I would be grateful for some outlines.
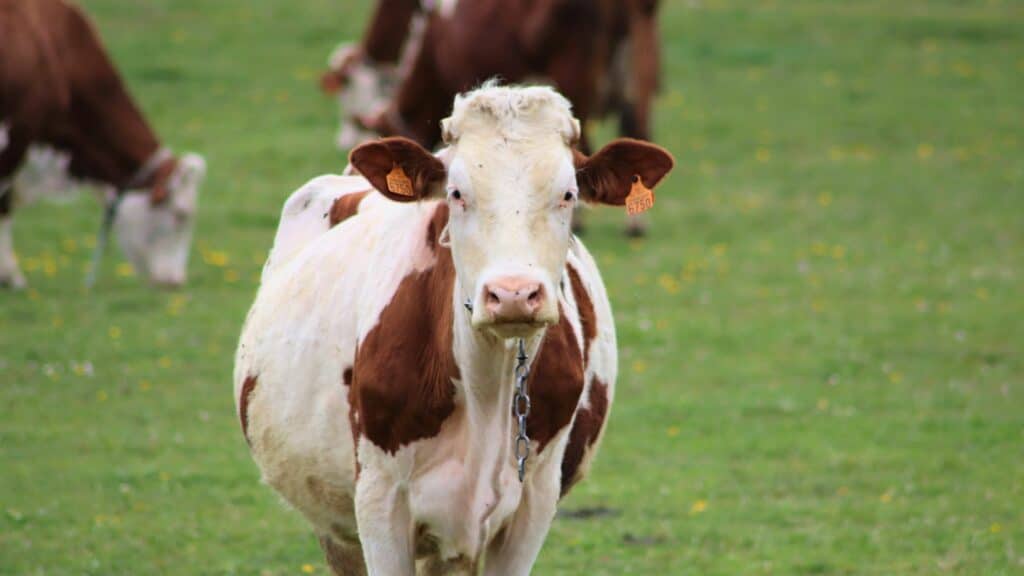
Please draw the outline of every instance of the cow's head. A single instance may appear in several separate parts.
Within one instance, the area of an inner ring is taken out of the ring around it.
[[[336,95],[340,106],[341,121],[336,142],[338,147],[345,150],[376,137],[376,134],[366,127],[359,119],[379,112],[383,108],[394,89],[397,78],[393,65],[376,65],[367,61],[359,47],[352,44],[342,44],[333,51],[328,61],[328,70],[321,75],[321,88],[325,93]]]
[[[558,320],[557,294],[572,236],[569,224],[578,201],[622,206],[637,175],[652,189],[673,166],[672,156],[658,146],[634,140],[618,139],[590,158],[572,148],[579,137],[579,123],[571,114],[569,102],[549,87],[486,87],[456,98],[452,115],[442,122],[446,147],[436,157],[409,139],[389,138],[361,145],[350,153],[351,162],[379,191],[392,200],[404,202],[430,198],[444,199],[450,207],[447,230],[456,271],[456,297],[472,304],[472,325],[504,337],[525,336]]]
[[[192,233],[198,202],[199,188],[205,176],[206,169],[204,159],[195,153],[181,156],[168,174],[159,176],[156,186],[163,187],[161,194],[166,196],[160,203],[151,202],[154,194],[127,194],[121,202],[115,222],[115,231],[125,255],[135,268],[137,273],[156,286],[175,287],[184,284],[187,274],[187,266]]]

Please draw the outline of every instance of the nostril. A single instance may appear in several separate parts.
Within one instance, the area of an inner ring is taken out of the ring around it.
[[[529,294],[527,299],[528,303],[532,305],[536,305],[540,303],[541,295],[541,289],[539,288],[534,290]]]
[[[500,304],[500,299],[496,293],[490,290],[487,291],[486,300],[488,305],[496,305]]]

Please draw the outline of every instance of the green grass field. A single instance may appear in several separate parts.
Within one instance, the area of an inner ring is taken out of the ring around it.
[[[536,574],[1024,574],[1024,4],[1011,0],[663,0],[664,89],[657,105],[656,139],[675,153],[679,167],[659,190],[652,235],[642,242],[622,238],[620,211],[595,210],[586,240],[601,266],[617,316],[622,370],[609,429],[593,474],[563,504],[565,510],[608,508],[608,515],[557,519],[535,570]],[[93,199],[24,208],[17,217],[16,246],[32,289],[0,296],[0,574],[327,574],[317,544],[302,520],[260,484],[234,414],[231,375],[234,346],[285,197],[314,174],[342,170],[345,160],[333,147],[336,107],[315,90],[316,74],[336,41],[358,36],[369,7],[344,1],[85,0],[135,95],[168,144],[205,153],[209,166],[187,290],[155,293],[138,282],[114,250],[93,294],[80,288],[101,210]]]

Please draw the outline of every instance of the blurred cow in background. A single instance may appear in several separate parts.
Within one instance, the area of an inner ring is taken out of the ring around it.
[[[440,120],[449,113],[453,97],[494,76],[514,82],[537,80],[550,82],[572,102],[574,112],[584,125],[580,149],[591,151],[585,123],[591,118],[614,114],[618,118],[620,135],[649,141],[651,106],[659,82],[660,44],[656,23],[657,0],[493,0],[424,2],[421,7],[419,0],[380,0],[360,45],[342,45],[332,55],[329,69],[322,78],[323,90],[338,94],[343,112],[338,144],[346,149],[376,135],[409,137],[430,149],[440,142]],[[642,220],[631,216],[627,231],[637,236],[646,229]]]
[[[22,287],[26,284],[13,252],[12,213],[16,204],[71,188],[77,180],[86,182],[120,203],[114,224],[124,251],[140,275],[157,285],[176,286],[184,283],[199,186],[205,175],[205,161],[196,154],[176,156],[163,146],[131,98],[91,22],[80,8],[63,0],[0,0],[0,36],[3,46],[0,52],[0,285]]]
[[[340,106],[341,122],[336,143],[340,149],[346,150],[376,137],[375,133],[362,126],[356,119],[368,116],[385,107],[399,80],[399,64],[402,54],[415,49],[421,40],[425,19],[419,0],[378,0],[376,9],[360,43],[341,43],[328,58],[328,68],[321,77],[321,88],[325,93],[337,95]]]

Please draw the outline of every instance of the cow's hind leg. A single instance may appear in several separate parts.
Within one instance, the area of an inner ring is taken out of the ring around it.
[[[14,175],[24,158],[27,148],[27,141],[18,137],[10,131],[3,129],[0,135],[0,169],[0,287],[22,288],[27,284],[20,270],[14,251],[13,243]]]
[[[327,562],[330,568],[335,576],[365,576],[366,572],[362,548],[357,538],[342,538],[331,536],[321,536],[319,541]]]

